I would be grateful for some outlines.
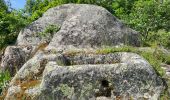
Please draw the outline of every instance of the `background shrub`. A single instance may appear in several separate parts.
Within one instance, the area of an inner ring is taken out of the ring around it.
[[[6,87],[7,87],[7,85],[10,79],[11,79],[10,74],[7,70],[6,72],[0,72],[0,94],[1,94],[3,89]]]

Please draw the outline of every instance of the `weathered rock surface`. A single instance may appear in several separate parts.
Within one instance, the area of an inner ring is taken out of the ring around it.
[[[4,55],[2,57],[1,63],[0,67],[1,65],[1,70],[8,70],[10,72],[11,76],[14,76],[16,71],[20,69],[24,63],[28,60],[31,52],[31,46],[29,49],[29,47],[13,46],[8,46],[5,51]]]
[[[50,9],[46,12],[45,12],[43,16],[21,31],[17,39],[17,47],[12,47],[14,48],[18,48],[18,46],[24,46],[32,48],[31,52],[37,52],[36,48],[37,48],[41,45],[46,42],[50,44],[45,47],[49,50],[54,49],[59,50],[83,48],[94,48],[104,46],[112,46],[124,44],[127,44],[135,46],[139,46],[140,44],[139,37],[139,33],[127,27],[122,23],[115,17],[104,8],[97,6],[93,5],[81,4],[67,4]],[[25,61],[21,60],[23,58],[27,58],[27,56],[22,55],[22,57],[18,58],[14,58],[18,61],[23,61],[19,64],[14,63],[16,62],[11,61],[12,58],[8,59],[9,55],[13,54],[14,52],[7,49],[1,65],[5,69],[10,69],[10,73],[16,74],[11,70],[17,70],[13,67],[16,65],[18,70]],[[44,33],[49,35],[44,36],[41,36],[40,33],[44,32],[50,25],[59,26],[60,30],[59,31],[52,34]],[[21,55],[20,50],[18,53],[20,57]],[[32,54],[31,57],[33,56]]]
[[[81,58],[82,64],[84,61],[84,65],[60,66],[56,65],[54,69],[50,71],[45,74],[41,83],[40,88],[42,89],[42,93],[40,96],[40,100],[41,100],[41,97],[44,98],[48,99],[52,97],[53,99],[58,100],[66,99],[71,100],[94,100],[98,97],[102,96],[106,97],[110,97],[112,100],[119,97],[122,98],[133,98],[138,100],[141,99],[154,99],[156,100],[159,96],[159,94],[163,88],[163,84],[161,79],[157,76],[153,69],[144,59],[137,55],[132,53],[116,53],[114,54],[103,55],[91,56],[82,56]],[[114,64],[104,64],[102,63],[107,63],[108,61],[112,61],[109,63],[116,63]],[[47,68],[48,70],[48,66],[46,66]],[[98,64],[96,62],[97,60]]]
[[[52,54],[49,56],[35,57],[33,58],[21,68],[10,84],[12,86],[18,86],[17,80],[23,80],[23,85],[25,81],[27,84],[28,82],[24,80],[34,80],[39,79],[42,81],[34,88],[26,88],[24,93],[29,94],[30,97],[35,97],[31,99],[40,100],[45,100],[49,99],[56,100],[64,100],[62,99],[71,100],[93,100],[103,98],[114,100],[116,98],[121,98],[125,100],[128,98],[132,98],[138,100],[143,99],[156,100],[159,98],[160,94],[163,90],[163,83],[160,77],[156,74],[154,70],[149,64],[149,63],[142,58],[138,54],[130,53],[123,52],[121,53],[116,53],[104,55],[99,54],[79,54],[72,56],[66,56],[59,54]],[[48,59],[46,65],[41,67],[45,70],[41,70],[41,76],[37,75],[39,67],[40,67],[40,63],[42,59]],[[35,95],[31,90],[36,90]],[[39,58],[40,60],[34,60]],[[33,65],[30,65],[32,61]]]
[[[59,31],[55,33],[54,32],[54,36],[51,39],[50,45],[55,47],[57,48],[62,47],[99,47],[103,45],[110,45],[110,46],[122,44],[128,44],[132,45],[139,46],[139,34],[133,30],[129,28],[128,28],[123,24],[115,17],[105,9],[101,7],[93,5],[79,4],[66,4],[64,5],[49,9],[43,16],[24,29],[19,35],[17,41],[18,45],[37,45],[45,40],[50,40],[50,39],[42,39],[39,35],[38,37],[38,33],[43,31],[48,25],[57,25],[61,27]]]
[[[162,80],[156,73],[149,63],[137,54],[124,52],[108,54],[96,54],[95,49],[104,46],[114,46],[123,44],[127,44],[135,46],[139,46],[140,42],[138,33],[122,24],[121,22],[105,9],[99,6],[83,4],[80,5],[76,4],[68,4],[49,9],[44,15],[20,32],[17,41],[17,46],[7,48],[1,64],[4,68],[6,69],[14,68],[15,64],[19,70],[11,81],[9,87],[5,100],[17,100],[22,98],[26,98],[29,100],[102,100],[100,99],[112,100],[120,98],[126,100],[127,98],[139,100],[147,99],[152,100],[157,100],[164,88],[164,85]],[[40,32],[44,32],[49,25],[56,25],[60,27],[60,30],[48,36],[40,36]],[[74,53],[70,55],[67,51],[72,50],[80,50],[94,50],[93,52],[87,53]],[[28,46],[30,49],[23,49]],[[10,67],[5,68],[4,67],[10,65]],[[44,43],[50,43],[45,45]]]

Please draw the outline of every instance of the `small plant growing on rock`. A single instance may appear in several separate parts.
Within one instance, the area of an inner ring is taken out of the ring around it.
[[[165,63],[169,65],[170,65],[170,55],[167,55],[165,59]]]
[[[0,75],[0,94],[1,94],[3,89],[8,86],[7,85],[8,82],[11,78],[9,71],[4,71],[6,72],[1,72]]]
[[[54,33],[59,31],[60,27],[56,25],[48,25],[43,32],[39,32],[38,35],[41,37],[46,37],[50,35],[51,36],[53,36]]]

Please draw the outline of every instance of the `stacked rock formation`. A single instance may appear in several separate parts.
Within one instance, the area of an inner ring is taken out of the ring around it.
[[[156,73],[152,67],[145,59],[134,53],[121,52],[106,54],[97,54],[95,50],[105,46],[129,45],[136,46],[140,46],[139,33],[129,28],[122,23],[104,8],[95,5],[79,4],[65,4],[48,10],[43,16],[21,31],[18,37],[16,46],[8,46],[2,58],[1,66],[2,70],[9,70],[10,72],[14,76],[10,83],[5,100],[16,100],[22,98],[27,98],[33,100],[99,100],[103,99],[108,100],[113,100],[117,98],[124,100],[133,98],[134,99],[146,99],[155,100],[159,98],[160,94],[163,90],[163,82],[159,76]],[[54,26],[50,28],[49,26]]]

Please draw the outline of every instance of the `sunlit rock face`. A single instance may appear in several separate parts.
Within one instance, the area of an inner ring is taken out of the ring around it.
[[[83,54],[77,55],[72,58],[67,59],[76,65],[66,66],[60,66],[56,63],[50,62],[47,64],[40,87],[41,89],[41,93],[39,97],[38,96],[39,100],[43,98],[47,99],[51,98],[55,100],[64,100],[62,99],[71,100],[95,100],[103,97],[108,98],[105,100],[114,100],[119,98],[122,100],[132,99],[137,100],[143,99],[156,100],[159,98],[160,94],[163,89],[163,84],[161,78],[157,76],[155,72],[148,62],[143,59],[143,58],[136,54],[132,53],[120,52],[122,53],[116,53],[104,55],[89,55]]]
[[[99,100],[102,98],[107,98],[108,100],[112,100],[118,98],[122,98],[122,100],[126,100],[128,98],[132,98],[136,100],[141,99],[157,100],[159,98],[160,94],[164,89],[164,85],[162,80],[156,73],[150,64],[144,59],[135,53],[119,52],[118,53],[102,54],[89,54],[81,53],[73,55],[57,54],[43,55],[40,53],[36,56],[31,59],[26,63],[24,65],[15,76],[11,82],[10,86],[18,86],[23,87],[22,83],[23,84],[30,84],[35,81],[39,81],[36,84],[21,91],[25,94],[30,97],[34,100],[44,100],[48,99],[57,100],[64,100],[62,99],[71,100]],[[18,85],[17,82],[19,80],[23,80],[21,85]],[[30,92],[35,90],[37,92]]]
[[[16,46],[6,48],[5,54],[2,58],[3,62],[1,65],[10,64],[11,66],[18,65],[18,72],[15,74],[10,83],[5,100],[19,100],[23,98],[30,100],[113,100],[118,99],[125,100],[129,99],[140,100],[146,99],[151,100],[157,100],[164,88],[164,85],[162,80],[156,73],[150,64],[140,56],[134,53],[121,52],[106,54],[97,53],[97,49],[106,46],[116,46],[125,44],[135,46],[140,46],[139,33],[127,27],[123,24],[115,17],[104,8],[95,5],[79,4],[66,4],[49,9],[42,17],[35,21],[20,32],[17,41]],[[16,58],[16,62],[12,62],[12,58],[8,59],[10,55],[14,55]],[[4,68],[8,69],[8,65]],[[55,29],[58,27],[57,32]],[[80,52],[74,52],[78,50]]]
[[[73,49],[80,49],[87,48],[85,49],[94,48],[99,48],[103,46],[113,46],[125,44],[129,45],[138,46],[140,45],[139,37],[139,33],[127,27],[109,12],[104,8],[97,6],[93,5],[81,4],[67,4],[50,9],[46,12],[45,12],[43,16],[26,27],[20,32],[18,37],[17,40],[17,46],[15,47],[7,47],[9,48],[22,49],[18,51],[12,50],[10,50],[10,51],[6,48],[4,57],[2,57],[3,61],[1,65],[2,65],[3,69],[9,69],[12,74],[11,73],[12,77],[15,74],[16,66],[18,71],[22,65],[29,59],[26,58],[32,58],[37,50],[38,52],[37,48],[45,43],[49,43],[44,47],[49,50],[54,49],[58,50]],[[8,54],[10,54],[16,56],[14,59],[21,62],[20,64],[16,63],[17,62],[10,61],[11,58],[8,59]],[[55,32],[52,33],[44,33],[47,32],[51,32],[46,30],[52,25],[58,28],[57,31],[54,31],[54,27],[50,30]],[[29,53],[21,50],[24,49],[28,49]],[[18,53],[19,54],[12,54],[15,52],[14,51]]]
[[[24,30],[20,32],[19,36],[17,41],[18,45],[37,45],[42,42],[46,40],[46,41],[50,41],[50,46],[53,46],[57,48],[62,47],[82,47],[80,48],[89,47],[99,47],[105,45],[111,46],[115,45],[124,44],[128,44],[136,46],[139,46],[139,33],[138,33],[122,24],[120,21],[104,8],[97,6],[93,5],[81,4],[67,4],[50,9],[46,12],[45,12],[43,16],[24,29]],[[59,31],[53,34],[53,37],[47,37],[41,38],[38,34],[38,33],[43,31],[49,25],[55,25],[60,27]]]

